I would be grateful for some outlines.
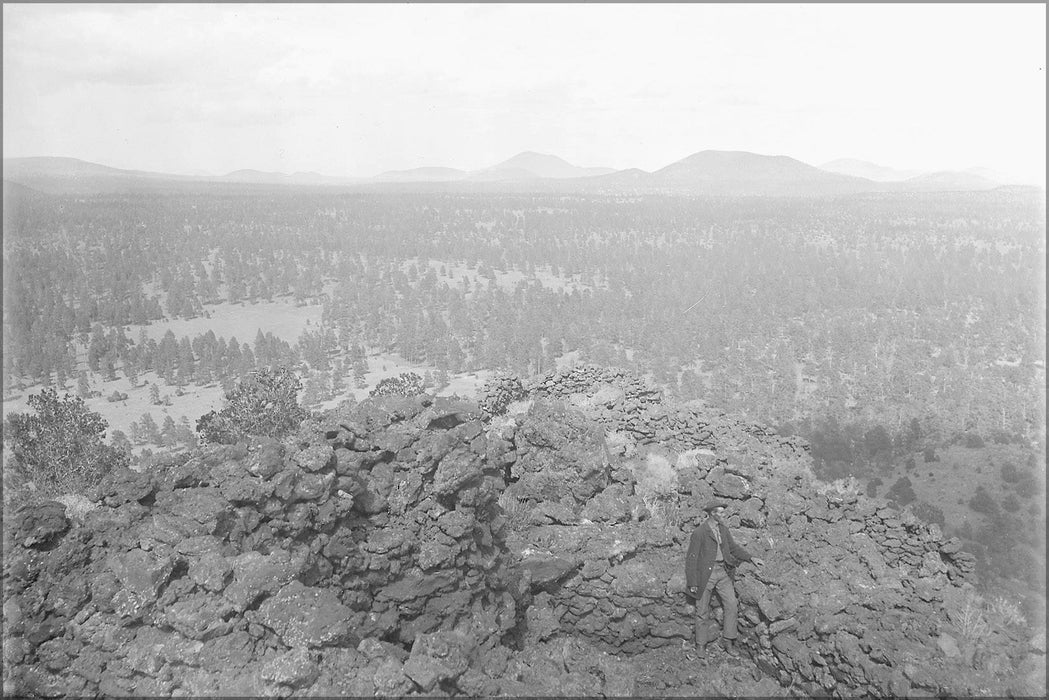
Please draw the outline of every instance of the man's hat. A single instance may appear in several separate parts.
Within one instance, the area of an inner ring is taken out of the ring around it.
[[[709,513],[717,508],[727,507],[724,502],[717,500],[711,500],[705,504],[702,508],[703,511]]]

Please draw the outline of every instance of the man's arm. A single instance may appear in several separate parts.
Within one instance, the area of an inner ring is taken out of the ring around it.
[[[751,562],[758,566],[762,566],[765,562],[761,559],[753,556],[743,547],[735,542],[726,526],[723,530],[723,538],[728,544],[729,550],[733,556],[741,561]]]
[[[686,586],[689,590],[697,585],[698,571],[698,564],[700,556],[701,544],[701,528],[695,528],[691,536],[689,546],[686,557]]]

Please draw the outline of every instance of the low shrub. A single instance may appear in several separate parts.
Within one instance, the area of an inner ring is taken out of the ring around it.
[[[226,396],[227,405],[220,411],[212,411],[197,420],[197,430],[206,443],[233,444],[248,436],[265,436],[279,438],[297,429],[309,413],[297,404],[297,395],[301,388],[301,381],[289,368],[279,367],[275,369],[266,368],[253,373],[239,382]]]
[[[980,486],[968,502],[970,509],[976,512],[988,515],[993,515],[997,513],[999,509],[998,504],[984,488]]]
[[[1021,477],[1021,473],[1015,464],[1010,461],[1006,461],[1001,468],[1001,479],[1007,483],[1015,483],[1019,481]]]
[[[996,596],[991,602],[988,607],[988,611],[993,618],[999,620],[1003,625],[1023,628],[1027,625],[1027,621],[1023,613],[1020,605],[1001,596]]]
[[[110,471],[129,464],[130,460],[126,452],[103,442],[108,424],[99,414],[87,409],[82,398],[66,394],[61,400],[53,389],[46,389],[40,393],[29,397],[28,405],[36,414],[14,413],[8,415],[4,427],[4,440],[10,447],[20,469],[24,470],[39,494],[50,497],[83,490],[98,483]]]
[[[970,590],[966,593],[960,609],[951,616],[962,635],[963,639],[971,644],[976,645],[989,638],[994,626],[1024,628],[1028,625],[1020,605],[999,594],[989,601],[974,590]]]
[[[636,493],[644,499],[654,500],[665,500],[670,498],[675,494],[678,483],[678,476],[677,471],[665,455],[654,452],[649,452],[642,461],[638,461],[634,470],[634,475],[636,480],[635,489]]]
[[[1033,469],[1028,468],[1021,473],[1015,485],[1016,493],[1025,499],[1040,496],[1043,490],[1039,480]]]
[[[902,506],[906,505],[914,501],[916,497],[911,480],[907,477],[900,477],[892,486],[887,493],[886,497]]]
[[[968,432],[962,438],[962,442],[963,446],[969,449],[979,449],[985,446],[984,440],[976,433]]]
[[[424,393],[424,383],[422,377],[413,372],[399,374],[397,377],[389,377],[381,380],[369,395],[373,397],[390,396],[400,396],[405,397],[416,396]]]
[[[984,613],[984,599],[974,591],[969,591],[966,596],[962,607],[957,617],[957,624],[964,640],[974,645],[979,643],[990,635],[990,627]]]
[[[946,520],[942,509],[931,504],[921,501],[917,501],[912,506],[912,513],[926,523],[934,523],[944,527]]]

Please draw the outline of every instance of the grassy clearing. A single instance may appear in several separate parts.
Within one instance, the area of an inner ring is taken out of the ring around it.
[[[317,326],[321,322],[322,305],[297,306],[289,300],[248,304],[243,303],[233,304],[225,303],[205,306],[205,311],[208,316],[191,319],[169,319],[142,326],[130,326],[128,336],[132,339],[137,339],[140,328],[145,330],[147,336],[159,341],[169,329],[178,339],[186,335],[191,339],[210,330],[220,337],[229,338],[236,337],[239,342],[253,344],[258,332],[268,333],[294,344],[307,327]]]
[[[87,371],[90,390],[100,392],[102,396],[85,399],[85,406],[101,415],[109,424],[108,437],[117,429],[130,436],[130,425],[148,411],[160,426],[169,414],[177,423],[185,416],[194,427],[199,416],[222,407],[224,394],[218,383],[204,386],[189,385],[183,388],[184,396],[175,396],[176,387],[168,386],[151,371],[139,375],[139,385],[135,387],[118,371],[118,380],[105,381],[98,375],[87,370],[86,347],[77,347],[77,371]],[[320,305],[298,306],[290,299],[252,304],[219,304],[206,306],[207,317],[188,319],[171,319],[127,327],[126,335],[136,341],[141,329],[147,336],[159,341],[169,329],[178,339],[186,335],[191,339],[210,330],[227,340],[235,336],[240,343],[253,344],[259,329],[294,344],[304,329],[320,324],[322,309]],[[39,392],[40,386],[32,386],[2,403],[3,416],[13,412],[26,412],[28,395]],[[151,383],[159,383],[161,395],[170,397],[171,406],[157,406],[150,401],[149,388]],[[106,399],[115,391],[128,394],[127,400],[112,403]],[[73,394],[76,390],[76,380],[71,380],[64,391]],[[136,453],[143,447],[157,446],[136,446]]]
[[[87,408],[101,415],[109,424],[107,439],[118,429],[131,437],[131,423],[138,422],[145,413],[150,413],[159,426],[169,414],[177,424],[185,417],[195,428],[197,419],[210,411],[221,409],[225,394],[217,382],[206,386],[186,385],[181,396],[176,395],[176,387],[167,385],[152,372],[140,373],[136,387],[120,374],[114,381],[103,381],[100,375],[88,371],[86,347],[78,347],[77,371],[87,371],[90,390],[100,392],[101,396],[84,399]],[[219,304],[206,306],[208,316],[189,320],[173,319],[126,327],[128,338],[137,339],[141,328],[149,337],[159,341],[169,329],[179,338],[186,336],[192,338],[210,331],[223,338],[237,337],[238,342],[252,344],[259,329],[294,344],[303,331],[320,325],[322,309],[320,305],[298,306],[288,300],[252,304]],[[409,362],[397,354],[373,353],[367,358],[366,387],[356,388],[351,373],[344,377],[347,392],[360,402],[384,379],[412,371],[422,376],[437,369],[432,366]],[[490,369],[452,374],[449,383],[436,391],[439,396],[453,395],[475,398],[479,389],[493,374]],[[42,388],[36,384],[3,401],[3,416],[15,412],[27,412],[27,397]],[[434,269],[447,264],[449,276],[467,274],[479,279],[476,269],[438,261],[428,261]],[[576,283],[552,275],[548,271],[533,276],[548,287],[564,288]],[[525,275],[520,272],[498,273],[499,283],[511,289]],[[161,396],[170,400],[170,405],[154,405],[150,398],[150,386],[153,382],[159,384]],[[578,362],[578,352],[572,352],[558,359],[557,365],[561,370]],[[346,397],[341,396],[319,404],[320,409],[333,408]],[[106,399],[115,392],[126,393],[129,398],[115,403]],[[76,393],[76,380],[70,380],[63,392]],[[144,448],[157,449],[153,444],[135,447],[136,454]]]

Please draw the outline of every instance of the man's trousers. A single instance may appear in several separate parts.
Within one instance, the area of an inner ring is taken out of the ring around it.
[[[709,629],[711,593],[717,592],[723,610],[722,635],[726,640],[735,640],[738,636],[737,621],[738,609],[737,600],[732,580],[721,563],[715,563],[707,583],[696,604],[695,619],[695,641],[697,646],[701,648],[711,640]]]

